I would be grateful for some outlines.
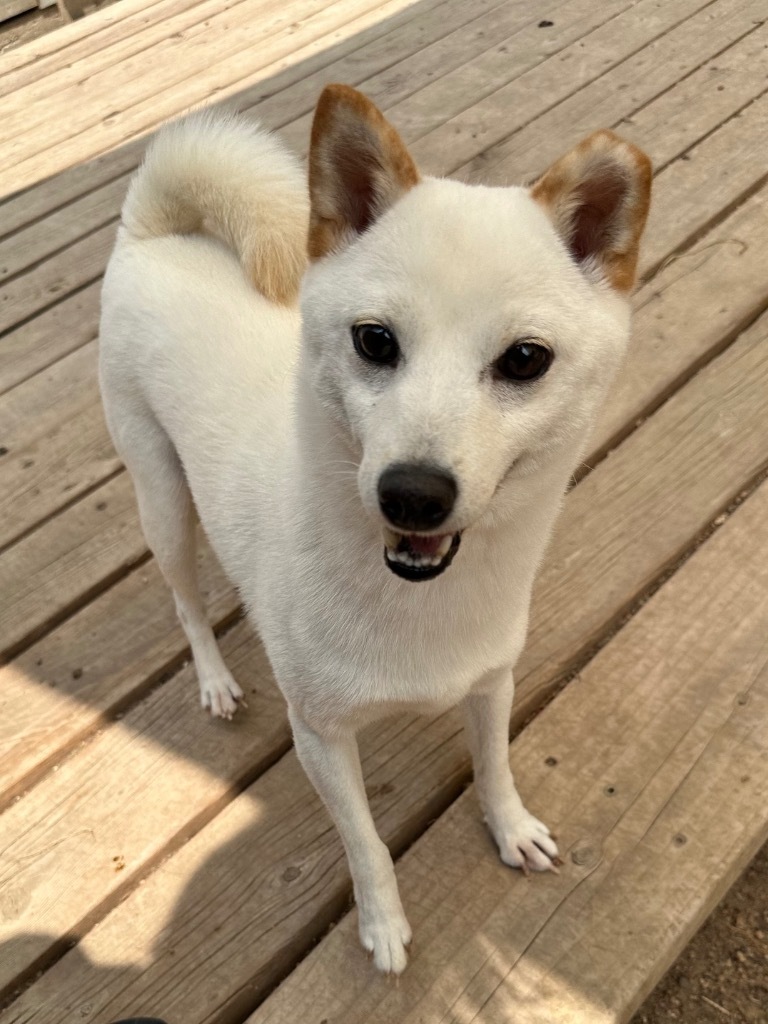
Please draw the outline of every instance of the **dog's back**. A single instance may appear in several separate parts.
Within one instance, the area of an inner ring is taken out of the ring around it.
[[[254,524],[274,499],[289,405],[286,397],[297,355],[299,322],[296,298],[305,262],[308,207],[306,184],[299,162],[274,137],[245,121],[221,115],[197,114],[160,131],[132,183],[122,213],[122,226],[105,276],[100,336],[100,377],[106,415],[112,437],[136,484],[146,534],[156,552],[170,548],[161,527],[148,525],[146,509],[161,486],[183,494],[191,486],[199,514],[227,568],[241,563],[244,538],[231,497],[234,490],[244,494]],[[170,492],[165,503],[168,517],[179,517],[176,495]]]

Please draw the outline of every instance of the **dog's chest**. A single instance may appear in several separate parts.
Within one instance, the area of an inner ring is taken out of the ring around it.
[[[398,585],[399,601],[384,592],[361,594],[340,589],[320,603],[307,591],[293,604],[289,630],[260,625],[281,689],[309,720],[363,723],[391,711],[406,710],[436,714],[460,702],[488,672],[513,663],[520,651],[526,627],[527,595],[518,588],[501,594],[496,587],[491,600],[487,587],[463,586],[453,594],[415,585]]]

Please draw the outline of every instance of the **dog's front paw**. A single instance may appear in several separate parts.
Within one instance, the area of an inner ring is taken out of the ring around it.
[[[212,716],[231,720],[237,710],[239,703],[243,703],[244,693],[240,687],[230,674],[226,672],[200,679],[201,702],[204,709],[210,710]]]
[[[410,927],[401,909],[396,912],[383,913],[380,911],[366,916],[360,915],[360,939],[363,946],[372,956],[377,969],[385,974],[400,975],[407,965],[408,956],[407,949],[410,944],[412,936]]]
[[[546,825],[525,810],[524,815],[519,817],[496,836],[502,860],[510,866],[521,869],[526,875],[533,871],[556,871],[562,863],[558,855],[558,849]]]

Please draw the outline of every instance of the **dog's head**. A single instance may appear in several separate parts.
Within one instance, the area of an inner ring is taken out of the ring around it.
[[[555,464],[572,469],[581,453],[598,406],[625,348],[629,324],[628,295],[634,282],[640,240],[649,206],[651,169],[646,155],[606,130],[595,133],[554,164],[531,188],[485,188],[443,179],[421,178],[401,138],[371,102],[348,86],[327,86],[315,113],[310,154],[310,265],[303,287],[304,356],[315,395],[349,436],[359,459],[357,482],[364,509],[382,525],[387,563],[396,574],[415,580],[434,578],[450,564],[465,528],[508,518],[540,472]]]

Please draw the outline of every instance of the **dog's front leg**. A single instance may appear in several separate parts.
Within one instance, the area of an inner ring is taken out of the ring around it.
[[[378,835],[370,811],[364,785],[357,742],[354,734],[322,735],[309,726],[293,708],[289,710],[297,754],[307,774],[325,803],[341,836],[347,854],[359,915],[360,938],[365,949],[372,953],[377,968],[386,973],[400,974],[407,964],[407,947],[411,940],[411,932],[401,904],[392,860],[387,848]]]
[[[556,870],[560,862],[556,845],[545,825],[526,810],[514,784],[509,762],[509,723],[514,691],[513,673],[509,668],[490,674],[480,681],[463,703],[466,731],[473,760],[476,790],[490,829],[499,847],[502,860],[511,866],[520,868],[527,874],[529,870]]]

